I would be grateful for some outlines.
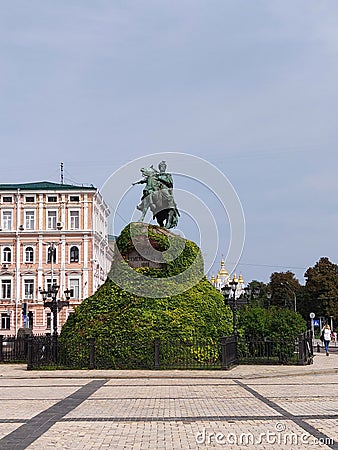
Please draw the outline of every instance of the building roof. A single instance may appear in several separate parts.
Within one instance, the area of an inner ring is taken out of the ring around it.
[[[89,186],[79,186],[67,184],[56,183],[45,181],[39,182],[24,183],[12,184],[0,184],[0,191],[7,190],[39,190],[44,191],[53,190],[72,190],[76,191],[89,190],[97,190],[93,185]]]

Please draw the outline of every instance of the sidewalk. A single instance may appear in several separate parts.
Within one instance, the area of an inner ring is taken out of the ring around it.
[[[338,373],[338,353],[332,353],[328,357],[321,348],[321,353],[314,353],[314,360],[313,364],[304,366],[288,365],[239,365],[227,371],[217,370],[210,371],[206,370],[47,370],[40,370],[26,371],[26,364],[4,364],[0,365],[0,378],[79,378],[102,379],[145,378],[206,378],[229,379],[250,379],[272,377],[323,374]]]
[[[42,450],[49,448],[60,450],[219,450],[223,448],[228,450],[255,449],[302,450],[317,449],[326,450],[338,448],[338,353],[333,353],[328,356],[321,352],[314,355],[314,364],[307,366],[250,366],[241,365],[227,371],[179,370],[154,371],[132,370],[83,370],[27,371],[25,365],[0,365],[1,406],[0,411],[0,450]]]

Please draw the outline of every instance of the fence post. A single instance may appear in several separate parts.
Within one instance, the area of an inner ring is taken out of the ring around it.
[[[235,345],[235,359],[234,363],[237,365],[239,364],[238,349],[238,335],[237,333],[234,337]]]
[[[155,369],[159,369],[160,365],[160,340],[159,338],[155,338],[154,341],[154,347],[155,365]]]
[[[58,337],[57,333],[53,333],[52,338],[52,343],[53,361],[56,365],[58,361]]]
[[[91,370],[95,369],[95,338],[91,337],[93,338],[89,338],[89,369]]]
[[[304,365],[305,354],[304,343],[304,335],[302,334],[301,333],[298,337],[298,347],[299,359],[298,364],[303,365]]]
[[[220,340],[221,344],[221,370],[227,370],[228,368],[226,358],[226,337],[222,337]]]
[[[32,370],[33,368],[33,338],[30,334],[27,339],[27,370]]]

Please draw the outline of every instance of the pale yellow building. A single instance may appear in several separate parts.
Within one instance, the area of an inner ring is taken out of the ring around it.
[[[58,299],[65,300],[64,291],[69,288],[72,292],[69,307],[64,307],[58,314],[58,331],[76,306],[84,299],[93,294],[105,280],[110,269],[113,255],[108,243],[108,221],[109,209],[96,187],[86,187],[46,182],[17,184],[0,184],[0,335],[14,335],[22,327],[32,328],[34,334],[45,334],[53,329],[51,310],[43,307],[43,301],[40,290],[46,290],[53,280],[59,286]]]

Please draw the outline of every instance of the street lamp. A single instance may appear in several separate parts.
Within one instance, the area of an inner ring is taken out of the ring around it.
[[[239,282],[235,274],[233,278],[229,283],[229,284],[223,287],[222,289],[225,300],[230,300],[230,298],[232,298],[233,320],[233,333],[236,338],[237,336],[237,298],[236,296],[237,286]]]
[[[44,306],[50,308],[53,315],[53,335],[57,336],[58,332],[57,315],[60,310],[65,306],[69,306],[69,300],[73,292],[73,289],[66,289],[64,292],[66,296],[66,301],[61,300],[57,300],[57,295],[59,287],[55,282],[49,286],[48,290],[43,290],[39,287],[39,291],[43,298]]]
[[[244,298],[245,298],[248,305],[252,304],[252,300],[256,299],[259,295],[261,291],[260,287],[257,286],[252,288],[250,286],[246,286],[244,289]]]
[[[41,288],[38,289],[43,298],[44,306],[45,308],[49,307],[53,315],[53,324],[52,349],[53,359],[56,364],[57,361],[57,348],[58,326],[58,312],[65,306],[69,306],[69,300],[72,294],[72,289],[66,289],[64,292],[66,296],[67,301],[57,300],[57,295],[59,288],[57,284],[52,282],[46,291]]]

